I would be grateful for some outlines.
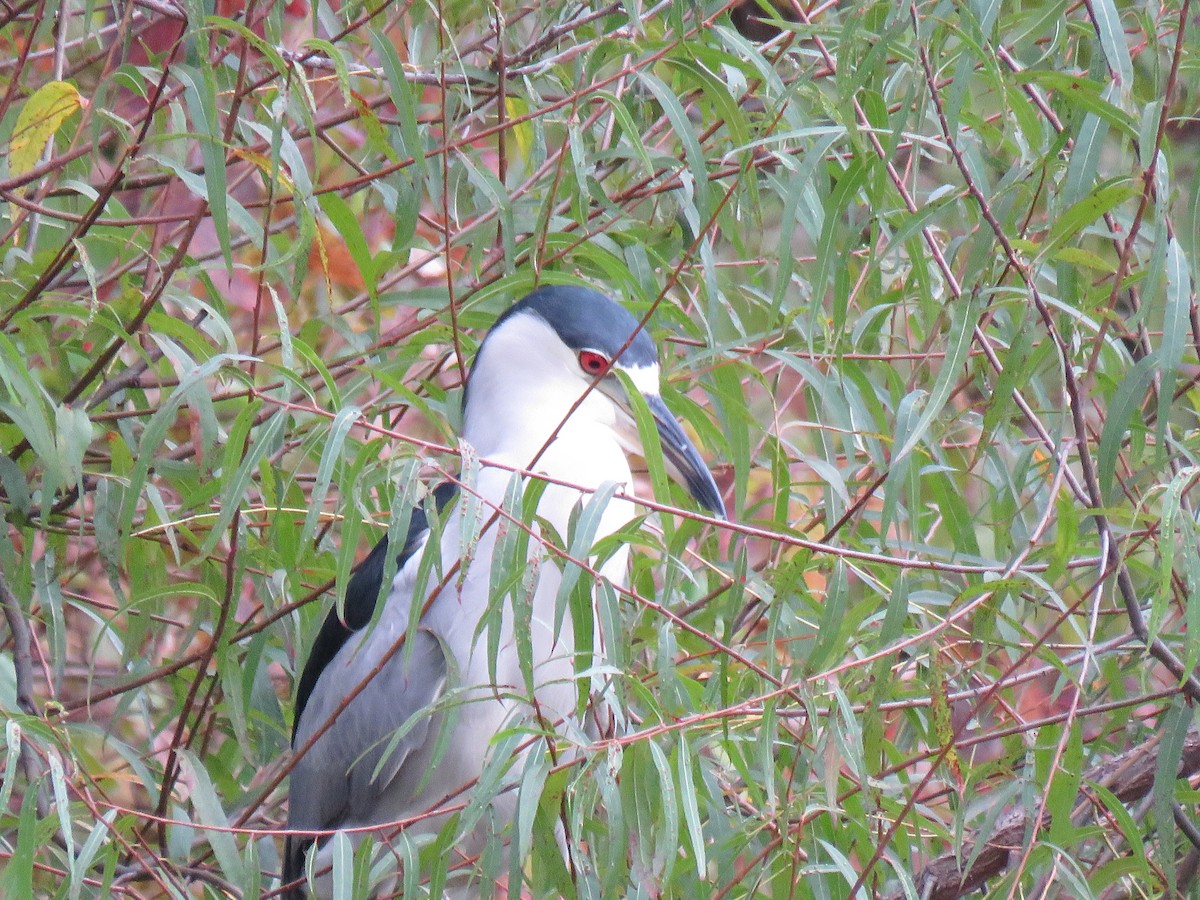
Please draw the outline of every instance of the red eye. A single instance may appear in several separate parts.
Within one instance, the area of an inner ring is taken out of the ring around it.
[[[603,355],[597,352],[589,350],[584,350],[580,352],[578,357],[581,368],[590,375],[598,375],[604,372],[609,366],[609,360]]]

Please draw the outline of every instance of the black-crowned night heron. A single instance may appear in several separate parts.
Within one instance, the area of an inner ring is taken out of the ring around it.
[[[539,567],[529,615],[515,636],[512,604],[506,601],[497,619],[490,588],[499,517],[515,469],[532,470],[549,478],[536,512],[566,540],[573,509],[607,483],[633,487],[628,453],[643,453],[627,383],[641,394],[656,426],[668,472],[704,507],[724,517],[722,497],[701,457],[659,395],[660,374],[656,347],[631,314],[607,297],[583,287],[546,287],[531,293],[501,316],[480,346],[465,392],[463,438],[485,463],[470,489],[479,499],[474,516],[483,530],[464,560],[460,542],[472,539],[459,501],[441,528],[440,559],[446,578],[430,577],[417,603],[413,597],[422,551],[430,531],[422,511],[415,510],[386,604],[371,628],[388,552],[386,537],[356,570],[347,588],[343,622],[332,609],[314,643],[298,686],[293,748],[305,751],[292,769],[288,829],[300,831],[343,830],[431,815],[410,827],[434,833],[447,822],[439,807],[460,805],[480,776],[497,732],[533,718],[562,728],[576,716],[579,672],[603,659],[603,635],[597,632],[586,666],[577,662],[570,613],[558,598],[562,570],[549,561]],[[632,503],[617,496],[604,506],[594,540],[614,533],[636,516]],[[310,838],[295,836],[286,841],[284,884],[304,878]],[[605,560],[599,573],[618,586],[626,583],[628,550],[620,549]],[[492,800],[491,823],[512,821],[516,800],[511,791]],[[468,832],[455,844],[465,859],[479,852],[487,836]],[[314,873],[329,868],[329,841],[321,839],[313,859]],[[517,644],[532,648],[532,698]],[[445,484],[435,492],[438,508],[450,502],[456,489]],[[437,701],[453,689],[455,709],[438,708]],[[317,895],[329,893],[329,878],[316,875]],[[423,609],[416,628],[410,628],[410,615]]]

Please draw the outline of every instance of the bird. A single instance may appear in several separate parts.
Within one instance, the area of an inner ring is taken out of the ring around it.
[[[580,673],[602,658],[604,635],[596,633],[586,665],[578,663],[569,608],[558,605],[562,571],[550,561],[536,566],[528,616],[517,635],[512,602],[503,602],[496,639],[495,622],[491,559],[504,523],[495,511],[503,505],[515,471],[541,475],[547,482],[537,502],[537,519],[567,538],[574,509],[610,484],[625,488],[618,496],[609,487],[594,540],[613,534],[635,518],[630,455],[644,455],[629,389],[639,393],[654,422],[667,473],[716,518],[727,517],[721,493],[695,445],[661,399],[658,348],[636,318],[614,299],[590,287],[572,284],[539,287],[502,313],[482,341],[465,383],[461,437],[480,460],[472,483],[438,485],[428,506],[444,516],[438,549],[444,577],[420,578],[421,560],[433,529],[422,507],[413,510],[390,590],[376,612],[390,548],[386,535],[351,574],[342,613],[332,607],[316,637],[298,682],[294,718],[287,830],[281,882],[288,900],[307,897],[306,861],[311,863],[317,897],[331,894],[329,833],[427,816],[409,825],[410,833],[437,833],[449,816],[436,810],[461,803],[483,771],[498,732],[530,719],[565,727],[577,713]],[[491,800],[494,813],[455,843],[465,859],[482,851],[487,823],[512,821],[516,802],[510,791]],[[620,587],[628,580],[628,547],[619,547],[599,565],[598,574]],[[523,669],[519,643],[533,650]],[[478,895],[469,885],[461,895]]]

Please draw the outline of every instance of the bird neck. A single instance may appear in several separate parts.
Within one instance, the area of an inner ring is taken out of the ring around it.
[[[594,392],[575,408],[579,395],[558,389],[552,384],[476,384],[472,385],[470,403],[464,415],[463,437],[483,459],[521,468],[529,468],[568,480],[570,472],[581,486],[594,487],[605,481],[628,478],[628,464],[616,431],[615,411],[607,397]]]
[[[504,501],[512,477],[506,469],[486,465],[490,462],[531,471],[550,480],[538,503],[538,515],[548,521],[566,540],[573,510],[579,502],[587,503],[591,492],[610,482],[622,486],[627,492],[633,490],[633,478],[628,458],[613,428],[589,415],[583,404],[568,416],[571,406],[547,401],[543,404],[506,404],[503,397],[497,397],[486,407],[487,415],[467,416],[463,439],[475,449],[484,464],[475,488],[485,504],[498,506]],[[613,498],[605,504],[595,538],[614,533],[634,516],[636,510],[629,501]],[[624,571],[624,555],[603,570],[606,577],[618,581]],[[498,418],[508,422],[503,430],[484,426]],[[483,400],[483,392],[473,398]]]

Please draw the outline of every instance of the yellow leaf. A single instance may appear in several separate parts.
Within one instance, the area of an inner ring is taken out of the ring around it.
[[[278,186],[289,194],[294,192],[294,184],[286,172],[276,169],[270,159],[264,154],[249,150],[233,148],[230,152],[235,156],[249,162],[259,168],[266,178],[274,178]]]
[[[528,159],[531,151],[533,140],[533,131],[532,126],[528,121],[508,128],[516,141],[521,159]],[[506,114],[510,119],[520,118],[528,113],[528,105],[522,100],[515,97],[507,97],[505,102]]]
[[[961,760],[954,745],[955,737],[946,667],[940,656],[934,655],[929,673],[931,677],[932,723],[936,739],[945,749],[944,762],[953,775],[961,792],[964,784]]]
[[[56,81],[42,86],[27,100],[17,118],[10,146],[9,178],[17,178],[34,168],[48,142],[69,116],[86,105],[86,101],[79,93],[75,86],[66,82]]]

